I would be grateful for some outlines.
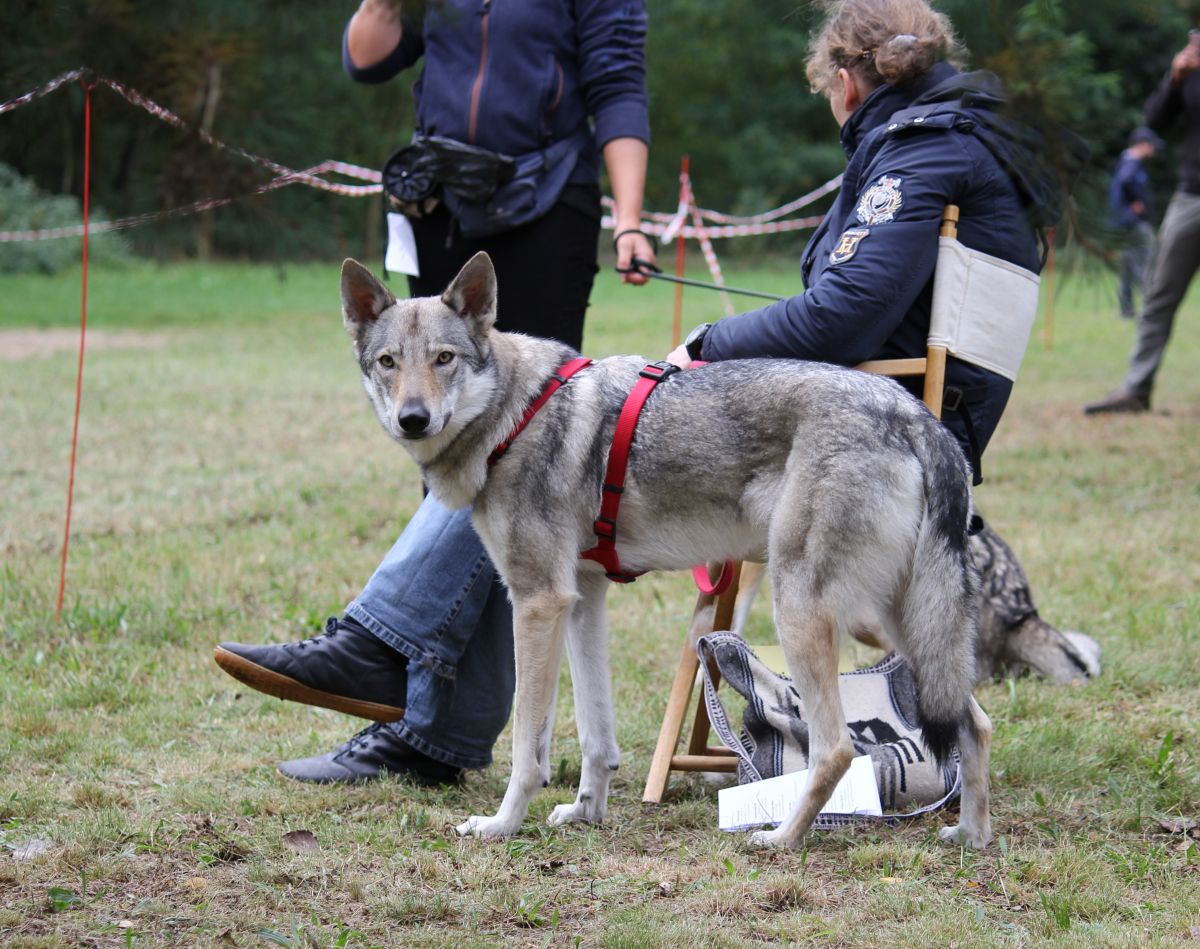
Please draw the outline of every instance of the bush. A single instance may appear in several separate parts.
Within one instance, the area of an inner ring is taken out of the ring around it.
[[[48,194],[39,190],[32,182],[7,165],[0,163],[0,232],[49,229],[79,225],[82,220],[81,202],[73,196]],[[82,249],[81,237],[9,242],[0,242],[0,272],[31,272],[54,273],[80,260]],[[107,259],[124,259],[130,255],[125,242],[115,233],[92,235],[89,245],[89,256]],[[92,208],[91,223],[104,220],[104,213]]]

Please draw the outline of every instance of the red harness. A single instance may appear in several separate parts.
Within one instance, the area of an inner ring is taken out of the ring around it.
[[[596,545],[580,554],[581,559],[593,560],[603,566],[609,579],[621,583],[631,583],[643,574],[622,571],[616,548],[616,525],[621,496],[623,492],[630,448],[642,408],[657,384],[681,369],[665,360],[646,365],[639,373],[639,379],[627,397],[617,421],[602,487],[602,497],[599,515],[593,526],[598,539]],[[572,360],[560,367],[505,440],[489,455],[488,464],[493,465],[500,459],[523,429],[556,391],[573,375],[591,363],[590,359],[581,357]],[[716,584],[710,583],[707,568],[704,564],[693,568],[693,578],[703,594],[719,595],[727,589],[732,579],[732,563],[726,560]]]
[[[537,399],[529,406],[508,437],[497,446],[490,455],[487,462],[489,467],[494,465],[505,453],[512,443],[555,392],[575,374],[592,363],[591,359],[584,357],[577,357],[560,366],[548,382]]]

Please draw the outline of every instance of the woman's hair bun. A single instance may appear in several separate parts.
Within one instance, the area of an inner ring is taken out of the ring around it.
[[[916,79],[942,59],[957,63],[962,52],[948,19],[929,5],[928,0],[835,0],[826,4],[830,16],[811,42],[806,71],[815,91],[827,92],[839,68],[853,69],[871,85],[883,83],[902,84]]]

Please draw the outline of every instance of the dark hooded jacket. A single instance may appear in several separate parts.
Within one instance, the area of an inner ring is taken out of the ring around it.
[[[1061,195],[1035,133],[1000,114],[1003,97],[998,81],[987,73],[963,74],[943,62],[909,85],[883,85],[872,92],[842,127],[841,141],[849,159],[839,196],[803,252],[801,271],[807,289],[802,294],[714,324],[703,341],[703,360],[757,357],[788,357],[852,365],[868,359],[923,356],[926,350],[940,222],[946,204],[960,207],[959,239],[967,246],[1038,272],[1042,265],[1038,230],[1052,224],[1061,211]],[[969,421],[949,410],[944,419],[975,463],[994,430],[1011,391],[1011,382],[999,374],[950,358],[946,385],[963,390]]]
[[[343,36],[343,66],[354,81],[381,84],[423,58],[423,67],[412,88],[420,134],[450,138],[515,157],[534,152],[582,132],[586,142],[579,155],[570,181],[595,185],[599,179],[599,150],[613,138],[630,137],[650,141],[644,57],[647,18],[644,0],[527,0],[521,3],[494,3],[490,0],[450,0],[434,4],[405,4],[402,38],[394,51],[380,63],[364,68],[354,66],[346,45],[349,23]],[[409,15],[408,7],[425,10],[423,16]]]

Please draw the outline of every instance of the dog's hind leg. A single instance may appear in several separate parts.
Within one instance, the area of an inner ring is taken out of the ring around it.
[[[604,576],[597,574],[580,579],[581,598],[574,609],[568,634],[567,647],[575,700],[575,711],[582,753],[581,779],[575,803],[555,806],[548,823],[555,825],[574,821],[601,822],[606,813],[610,780],[620,761],[613,704],[605,601],[609,582]]]
[[[942,840],[981,849],[989,843],[992,835],[990,819],[989,764],[992,726],[989,718],[973,697],[970,701],[969,717],[960,730],[959,739],[963,781],[959,825],[939,830],[939,836]]]
[[[513,767],[509,783],[499,810],[493,817],[473,816],[456,828],[459,834],[486,837],[509,836],[518,832],[535,792],[549,783],[549,724],[561,664],[562,650],[569,614],[576,597],[572,594],[547,591],[528,595],[513,594],[516,683],[513,723]]]
[[[780,640],[794,681],[809,717],[809,780],[804,793],[793,811],[777,829],[752,834],[751,842],[758,845],[791,847],[799,843],[849,767],[854,751],[847,732],[838,683],[838,631],[831,617],[823,612],[814,612],[802,602],[789,601],[777,591],[782,584],[776,582],[776,614]]]

